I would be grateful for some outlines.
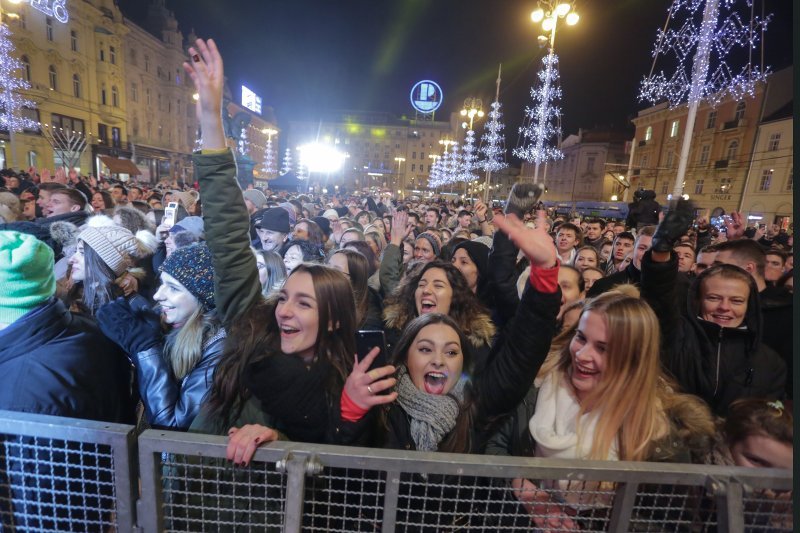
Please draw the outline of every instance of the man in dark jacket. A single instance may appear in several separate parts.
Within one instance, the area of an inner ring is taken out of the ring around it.
[[[626,222],[627,226],[637,229],[641,228],[642,226],[658,224],[658,216],[662,206],[655,200],[656,195],[654,190],[642,190],[634,192],[634,201],[629,206],[629,212]]]

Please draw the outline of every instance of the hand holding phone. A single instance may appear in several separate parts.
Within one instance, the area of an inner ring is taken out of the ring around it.
[[[166,228],[170,228],[175,225],[176,219],[178,206],[178,202],[169,202],[165,210],[164,211],[164,215],[161,222],[161,226]]]
[[[393,376],[396,370],[394,366],[385,364],[386,352],[384,336],[382,331],[358,331],[357,336],[358,351],[353,369],[345,382],[342,404],[342,415],[344,419],[351,420],[345,412],[346,398],[360,410],[367,410],[374,406],[389,403],[395,400],[398,392],[392,391],[397,381]],[[357,414],[355,421],[364,413]],[[379,359],[381,352],[384,356]]]

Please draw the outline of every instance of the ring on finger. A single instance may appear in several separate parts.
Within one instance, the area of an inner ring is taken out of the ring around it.
[[[374,395],[375,394],[371,388],[371,385],[369,385],[368,384],[367,389],[369,393]]]

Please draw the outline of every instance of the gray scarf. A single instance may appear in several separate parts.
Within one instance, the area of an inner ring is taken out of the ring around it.
[[[398,373],[398,402],[411,419],[410,424],[410,432],[418,451],[436,451],[441,441],[455,426],[464,398],[464,390],[468,379],[464,374],[448,395],[434,395],[421,391],[413,384],[405,366],[401,364]]]

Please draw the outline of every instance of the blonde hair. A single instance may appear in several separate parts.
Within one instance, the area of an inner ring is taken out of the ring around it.
[[[192,371],[202,357],[205,340],[216,334],[219,329],[218,321],[207,313],[203,306],[199,305],[189,317],[183,326],[174,330],[166,337],[164,349],[164,356],[171,368],[176,379],[181,380]]]
[[[645,302],[617,290],[613,290],[587,301],[580,316],[590,311],[600,314],[606,322],[608,341],[605,354],[606,362],[600,382],[581,403],[579,418],[590,411],[600,411],[589,459],[605,459],[616,443],[619,460],[645,460],[649,455],[652,442],[665,436],[670,431],[670,422],[665,410],[665,399],[672,389],[667,386],[660,367],[660,328],[655,314]],[[572,367],[571,341],[578,325],[555,338],[553,344],[557,351],[552,351],[540,371],[540,377],[557,370],[568,376]]]

